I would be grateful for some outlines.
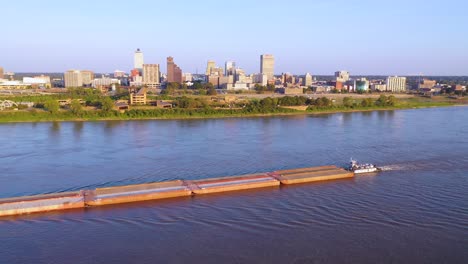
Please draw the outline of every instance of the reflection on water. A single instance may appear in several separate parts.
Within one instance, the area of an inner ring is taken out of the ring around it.
[[[177,179],[194,179],[251,173],[298,167],[330,164],[343,165],[352,157],[384,166],[385,171],[377,175],[366,175],[347,180],[184,198],[6,218],[0,219],[0,236],[2,240],[1,260],[6,263],[109,263],[169,263],[194,262],[219,263],[462,263],[468,258],[466,247],[468,243],[468,138],[460,135],[468,135],[467,108],[432,109],[286,117],[204,120],[132,121],[0,124],[1,155],[0,197],[6,197]]]
[[[51,134],[55,135],[59,135],[60,130],[61,126],[61,122],[52,122],[50,126],[50,130]]]

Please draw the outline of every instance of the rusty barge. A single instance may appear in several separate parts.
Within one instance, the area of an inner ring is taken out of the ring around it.
[[[322,166],[316,167],[294,169],[246,175],[204,179],[198,180],[181,180],[133,185],[102,188],[88,190],[40,195],[0,199],[0,216],[8,216],[71,209],[100,206],[114,204],[163,199],[178,197],[203,195],[213,193],[218,193],[252,189],[270,187],[276,187],[283,185],[306,183],[350,178],[354,177],[354,173],[335,166]]]

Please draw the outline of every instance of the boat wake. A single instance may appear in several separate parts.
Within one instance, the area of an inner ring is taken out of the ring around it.
[[[445,169],[450,169],[464,167],[459,165],[464,163],[453,160],[447,161],[442,161],[438,160],[440,161],[420,161],[408,163],[404,163],[387,165],[379,166],[379,168],[383,171],[401,171],[406,170],[404,171],[415,170],[426,170],[430,169],[431,170],[438,169],[438,170],[442,169],[447,170]]]

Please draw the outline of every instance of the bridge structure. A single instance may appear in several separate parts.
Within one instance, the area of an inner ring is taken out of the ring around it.
[[[10,100],[0,100],[0,110],[4,110],[5,109],[14,107],[18,107],[18,104],[17,103]]]

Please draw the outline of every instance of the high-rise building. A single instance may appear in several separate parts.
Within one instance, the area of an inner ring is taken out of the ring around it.
[[[154,88],[160,85],[160,68],[159,64],[143,64],[143,84],[149,87]]]
[[[95,75],[94,77],[94,72],[88,70],[84,70],[82,71],[81,71],[83,83],[83,86],[91,86],[93,79],[94,81]]]
[[[266,75],[264,74],[259,73],[259,74],[254,75],[253,77],[253,81],[255,84],[259,84],[263,86],[266,86],[268,83],[268,79]]]
[[[66,88],[73,87],[82,87],[83,85],[83,81],[81,72],[78,70],[70,70],[66,72],[65,72],[64,76],[65,86]]]
[[[224,76],[224,69],[220,67],[216,67],[211,69],[211,73],[210,75],[220,76],[220,77]]]
[[[226,61],[225,66],[225,76],[234,75],[235,73],[236,63],[233,61]]]
[[[350,80],[350,75],[348,71],[339,71],[335,72],[335,77],[337,82],[346,82]]]
[[[182,83],[182,71],[174,62],[174,61],[173,57],[168,57],[167,60],[167,82],[169,83],[171,82]]]
[[[235,82],[244,82],[245,78],[246,75],[244,70],[240,68],[239,68],[235,70],[235,74],[234,79]]]
[[[260,70],[261,74],[263,74],[267,75],[269,81],[270,80],[274,79],[274,56],[269,54],[265,54],[260,56],[261,61]]]
[[[396,92],[402,92],[406,91],[406,77],[391,76],[387,78],[386,85],[386,89],[387,91]]]
[[[3,79],[4,77],[4,71],[3,67],[0,67],[0,79]]]
[[[138,48],[135,52],[134,57],[134,67],[135,69],[139,69],[141,70],[143,68],[144,60],[143,54],[141,50],[139,49]]]
[[[212,69],[216,68],[216,64],[215,61],[210,60],[207,62],[207,66],[205,74],[206,75],[208,76],[211,75]]]
[[[306,73],[305,78],[303,80],[303,86],[304,86],[308,87],[312,85],[313,81],[312,76],[310,73]]]
[[[91,86],[92,82],[94,79],[94,74],[92,71],[84,70],[83,71],[77,70],[70,70],[66,72],[65,72],[64,76],[65,82],[65,87],[76,87]]]
[[[357,92],[365,92],[369,90],[369,81],[365,78],[360,78],[362,79],[354,80],[354,90]]]

